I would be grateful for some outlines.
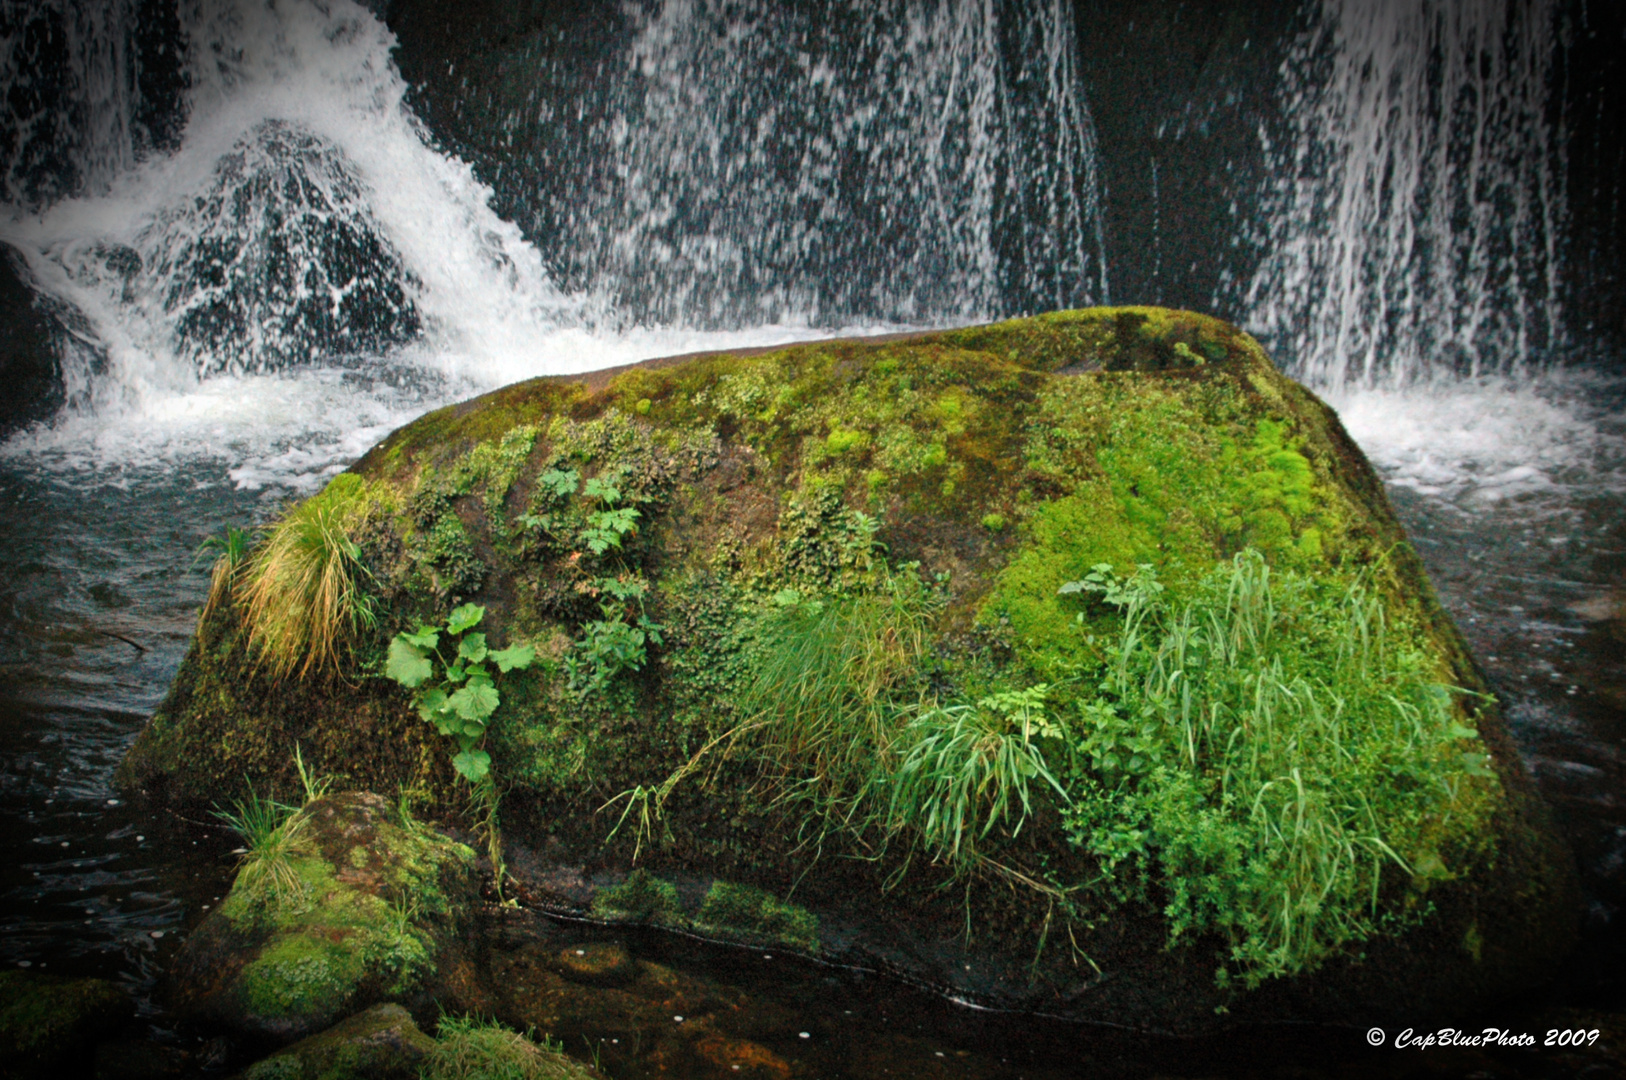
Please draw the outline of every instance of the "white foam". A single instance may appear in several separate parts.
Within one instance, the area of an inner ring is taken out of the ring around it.
[[[1468,505],[1565,492],[1576,487],[1626,489],[1626,458],[1618,409],[1624,388],[1621,382],[1584,369],[1556,370],[1534,379],[1442,379],[1400,388],[1367,388],[1328,393],[1326,398],[1338,411],[1345,427],[1391,484]]]

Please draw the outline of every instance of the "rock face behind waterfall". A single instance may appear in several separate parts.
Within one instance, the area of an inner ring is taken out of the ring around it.
[[[1328,407],[1276,371],[1251,337],[1208,317],[1148,307],[1066,312],[969,329],[655,362],[579,379],[536,379],[436,412],[394,433],[288,521],[341,521],[371,610],[335,663],[275,678],[244,600],[256,557],[207,614],[172,689],[122,767],[123,782],[176,802],[223,800],[243,782],[292,786],[292,753],[370,789],[418,788],[458,815],[472,804],[453,766],[478,776],[488,755],[521,892],[531,903],[786,948],[886,970],[976,1001],[1170,1031],[1252,1019],[1407,1019],[1448,1014],[1539,983],[1568,947],[1574,925],[1571,872],[1463,640],[1441,609],[1370,468]]]

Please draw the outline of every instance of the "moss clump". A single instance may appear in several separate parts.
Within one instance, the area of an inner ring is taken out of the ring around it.
[[[780,900],[758,888],[718,880],[713,882],[697,914],[697,923],[702,926],[767,938],[809,952],[817,952],[819,948],[817,917],[802,907]]]
[[[658,923],[679,921],[684,917],[676,885],[657,877],[640,867],[633,870],[620,885],[598,890],[591,900],[591,910],[595,916],[610,919]]]
[[[242,1080],[376,1080],[416,1080],[423,1063],[435,1047],[435,1041],[418,1029],[410,1014],[399,1005],[383,1004],[372,1007],[319,1033],[302,1040],[253,1065],[242,1074]]]

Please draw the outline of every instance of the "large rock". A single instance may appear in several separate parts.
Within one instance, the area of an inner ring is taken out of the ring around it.
[[[478,602],[484,643],[535,646],[531,667],[491,676],[502,700],[481,743],[500,782],[509,832],[547,855],[524,875],[534,902],[792,947],[889,970],[977,1001],[1181,1031],[1244,1018],[1319,1019],[1453,1011],[1539,982],[1569,945],[1574,924],[1572,873],[1463,640],[1439,606],[1375,476],[1330,409],[1275,370],[1251,337],[1207,317],[1146,307],[1067,312],[963,330],[662,361],[578,379],[535,379],[426,416],[373,448],[323,499],[346,510],[381,616],[338,671],[276,681],[255,658],[239,607],[215,605],[167,698],[123,765],[123,780],[180,801],[222,799],[240,780],[289,785],[292,747],[368,786],[416,785],[461,808],[466,790],[449,765],[459,746],[418,717],[412,694],[382,677],[391,637]],[[1379,679],[1346,705],[1341,679]],[[1266,630],[1203,638],[1207,625],[1244,626]],[[1207,688],[1179,714],[1180,685]],[[1260,706],[1267,676],[1285,689]],[[654,870],[628,889],[627,868]]]
[[[478,893],[472,850],[398,815],[386,799],[364,792],[321,797],[301,810],[305,823],[286,862],[287,878],[241,873],[225,901],[190,935],[170,970],[172,1004],[179,1013],[249,1034],[287,1040],[309,1036],[358,1009],[386,1000],[420,1006],[433,998],[457,1002],[456,980],[466,977]]]

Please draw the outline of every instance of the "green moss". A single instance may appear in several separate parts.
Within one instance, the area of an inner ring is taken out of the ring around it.
[[[235,977],[233,993],[255,1026],[281,1032],[297,1032],[331,1022],[360,999],[409,995],[435,973],[436,958],[461,920],[473,891],[474,854],[470,849],[423,828],[405,829],[386,801],[375,796],[347,794],[322,797],[307,806],[302,845],[288,863],[299,884],[296,903],[261,879],[239,878],[224,901],[194,936],[205,953],[210,941],[230,939],[255,956]]]
[[[718,880],[713,883],[701,905],[696,922],[705,926],[766,937],[809,952],[818,952],[818,918],[804,908],[778,899],[758,888]]]
[[[260,1015],[326,1019],[337,1016],[359,987],[367,972],[359,949],[350,946],[343,935],[336,941],[302,933],[280,936],[243,970],[239,983],[242,997],[249,1010]]]
[[[621,920],[657,922],[682,920],[682,911],[676,886],[651,874],[642,867],[632,871],[620,885],[597,890],[591,902],[591,911],[600,917]]]

